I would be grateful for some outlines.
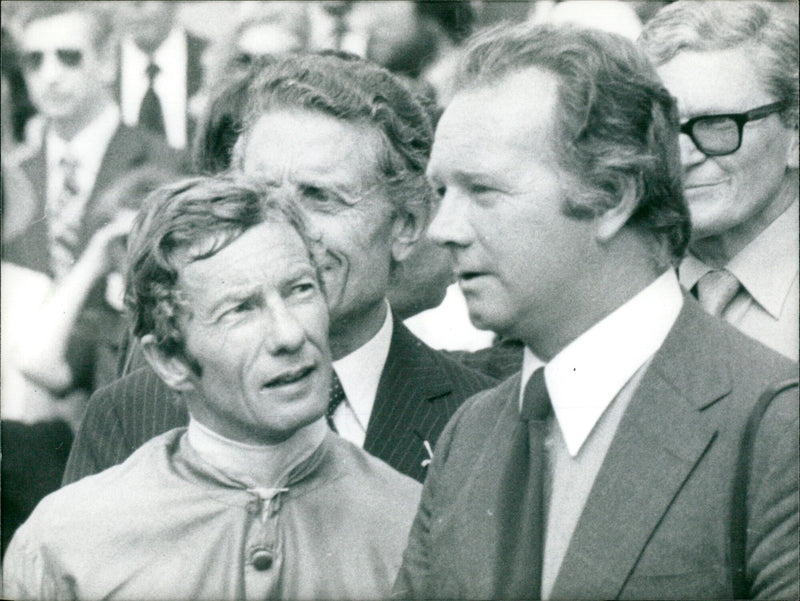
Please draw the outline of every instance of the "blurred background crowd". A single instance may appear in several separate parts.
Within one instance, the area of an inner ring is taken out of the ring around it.
[[[405,77],[409,85],[438,112],[448,102],[457,49],[473,31],[503,21],[576,21],[636,38],[642,26],[666,1],[459,1],[91,2],[92,19],[66,20],[53,30],[47,17],[53,3],[2,0],[2,369],[3,549],[13,531],[13,523],[28,512],[42,495],[57,487],[85,403],[94,390],[112,381],[124,370],[127,353],[122,298],[125,237],[140,202],[153,189],[192,172],[214,173],[228,168],[249,75],[272,56],[303,51],[338,51],[366,57]],[[472,329],[445,260],[434,246],[422,244],[398,273],[390,304],[411,330],[431,346],[456,351],[476,351],[493,343],[492,334]],[[9,500],[21,472],[29,486],[24,499]]]

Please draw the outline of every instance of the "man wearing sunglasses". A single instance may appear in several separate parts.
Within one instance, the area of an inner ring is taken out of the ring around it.
[[[677,97],[681,116],[680,135],[684,191],[691,213],[693,232],[690,253],[680,266],[680,282],[694,293],[708,311],[721,316],[742,331],[796,361],[798,354],[798,18],[775,3],[677,2],[660,11],[647,25],[640,39],[669,91]]]

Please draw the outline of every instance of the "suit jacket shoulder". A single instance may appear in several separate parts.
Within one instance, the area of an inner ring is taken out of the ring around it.
[[[122,462],[148,440],[173,428],[184,426],[188,423],[188,412],[171,391],[148,366],[139,369],[96,391],[89,400],[78,432],[72,446],[62,483],[66,485]]]
[[[797,375],[797,366],[718,319],[706,315],[693,299],[687,297],[681,315],[644,375],[620,423],[584,506],[551,592],[551,598],[731,598],[732,568],[729,554],[733,479],[745,424],[763,391],[774,383]],[[397,596],[484,598],[492,593],[482,585],[493,576],[482,567],[492,562],[494,531],[486,507],[493,506],[498,477],[514,420],[519,382],[517,376],[473,398],[457,412],[440,438],[396,586]],[[754,445],[747,499],[747,570],[751,598],[798,598],[798,399],[795,387],[776,398],[764,416]]]
[[[381,377],[368,427],[364,448],[402,472],[420,481],[425,478],[428,455],[426,443],[432,447],[448,420],[468,397],[495,384],[495,380],[461,364],[441,352],[433,350],[412,334],[403,324],[395,321],[390,349]]]

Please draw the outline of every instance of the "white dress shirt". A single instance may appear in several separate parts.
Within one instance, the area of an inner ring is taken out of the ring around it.
[[[167,142],[172,148],[183,149],[187,144],[187,71],[188,55],[186,34],[181,28],[174,28],[152,55],[153,62],[160,68],[154,79],[154,89],[161,105]],[[150,59],[129,37],[121,43],[121,97],[122,121],[129,126],[137,125],[142,101],[146,93],[149,83],[146,72]]]
[[[547,489],[549,494],[542,583],[543,600],[548,598],[570,540],[592,486],[624,412],[653,356],[663,343],[676,320],[683,304],[682,292],[675,273],[671,268],[638,294],[577,338],[554,357],[545,367],[545,378],[555,417],[547,441],[550,476]],[[527,348],[524,352],[520,401],[529,377],[544,363]]]
[[[737,278],[741,285],[740,289],[724,310],[721,317],[741,331],[794,361],[798,360],[800,349],[800,289],[798,279],[800,256],[800,243],[798,239],[798,226],[800,219],[797,199],[778,217],[748,245],[729,261],[725,268]],[[701,277],[713,269],[689,253],[680,265],[679,272],[681,284],[688,290],[692,289]]]
[[[333,367],[341,383],[347,399],[340,404],[333,416],[333,421],[340,435],[357,446],[363,447],[366,436],[366,431],[373,408],[380,379],[390,349],[393,327],[393,317],[387,301],[385,320],[378,332],[368,342],[345,357],[333,362]]]
[[[96,118],[70,140],[66,141],[59,137],[52,128],[48,129],[46,136],[47,191],[47,202],[50,206],[58,200],[64,184],[64,171],[61,165],[62,159],[73,159],[77,161],[76,178],[78,189],[78,196],[84,204],[90,196],[110,141],[118,129],[120,120],[119,109],[113,104],[109,104]]]

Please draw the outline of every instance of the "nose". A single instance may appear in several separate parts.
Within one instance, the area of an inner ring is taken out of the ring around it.
[[[433,219],[429,226],[427,236],[437,244],[444,246],[457,246],[461,247],[468,246],[472,240],[472,232],[467,213],[468,199],[458,197],[456,193],[448,191],[441,198]]]
[[[37,74],[41,81],[48,83],[56,81],[60,78],[63,68],[55,53],[49,52],[45,52],[43,56],[41,65],[38,70]]]
[[[301,349],[305,341],[305,330],[297,318],[287,306],[282,298],[269,300],[264,319],[264,347],[271,355],[288,354],[296,352]]]
[[[684,169],[698,164],[702,162],[707,158],[705,154],[700,151],[688,134],[681,133],[679,136],[679,144],[681,160],[681,163]]]

